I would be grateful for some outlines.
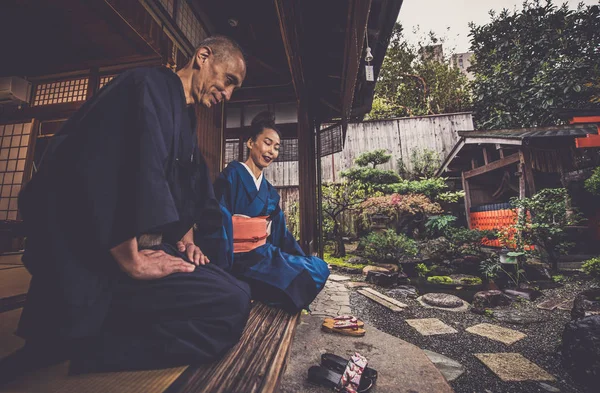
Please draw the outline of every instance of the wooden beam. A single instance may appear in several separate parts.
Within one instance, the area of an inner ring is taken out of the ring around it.
[[[465,193],[464,202],[465,200],[465,209],[467,224],[469,229],[471,229],[470,215],[471,199],[469,182],[467,178],[465,176],[465,172],[462,172],[461,175],[463,189]]]
[[[519,179],[519,199],[524,199],[526,196],[526,187],[525,178],[524,167],[523,163],[519,163],[519,170],[520,174]]]
[[[477,160],[475,158],[471,158],[471,168],[473,169],[477,168]]]
[[[463,173],[466,179],[470,178],[492,171],[509,165],[520,161],[520,156],[518,152],[507,157],[498,160],[491,163],[487,165],[482,166]]]
[[[488,152],[486,147],[484,147],[482,148],[484,163],[484,165],[488,165],[489,161],[489,159]]]
[[[471,137],[465,136],[465,144],[492,144],[515,145],[522,145],[522,140],[515,139],[497,138],[493,138]]]
[[[530,151],[525,151],[521,149],[519,151],[520,161],[523,166],[523,173],[529,194],[530,197],[536,193],[534,178],[531,163],[530,155]]]

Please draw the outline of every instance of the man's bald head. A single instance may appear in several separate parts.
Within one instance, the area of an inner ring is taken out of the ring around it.
[[[228,101],[235,90],[241,86],[246,74],[246,65],[242,49],[234,40],[223,36],[212,36],[201,41],[189,63],[178,73],[183,82],[188,104],[194,103],[203,105],[210,108],[224,100]]]
[[[219,35],[215,35],[204,39],[200,42],[195,51],[196,53],[203,48],[206,47],[210,48],[217,61],[231,61],[233,56],[234,57],[238,56],[246,63],[244,54],[242,49],[236,41],[228,37]]]

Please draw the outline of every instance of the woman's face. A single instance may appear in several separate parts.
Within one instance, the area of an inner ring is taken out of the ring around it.
[[[249,139],[247,145],[250,150],[250,157],[256,166],[262,169],[266,168],[273,161],[278,157],[280,146],[280,139],[276,131],[272,129],[266,128],[257,136],[256,141]]]

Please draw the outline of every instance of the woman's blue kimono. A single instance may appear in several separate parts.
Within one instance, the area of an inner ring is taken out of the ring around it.
[[[318,257],[306,256],[292,235],[287,229],[284,215],[279,206],[280,197],[275,188],[263,177],[259,190],[247,169],[239,162],[233,161],[221,173],[215,183],[215,194],[221,205],[224,219],[224,231],[221,244],[221,256],[229,259],[232,264],[232,271],[237,277],[251,284],[253,298],[281,307],[290,311],[296,311],[308,307],[323,287],[329,275],[328,265]],[[242,214],[250,217],[269,216],[271,220],[271,233],[265,244],[249,252],[233,254],[233,232],[231,216],[235,214]]]

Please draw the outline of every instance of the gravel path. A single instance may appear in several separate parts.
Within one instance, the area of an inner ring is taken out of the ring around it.
[[[547,311],[537,309],[536,304],[556,295],[565,298],[571,298],[581,291],[590,287],[591,283],[583,277],[570,277],[563,287],[544,291],[544,296],[534,302],[524,301],[515,303],[507,308],[516,308],[520,310],[551,315],[547,322],[525,325],[517,325],[500,322],[491,317],[465,312],[453,312],[422,307],[416,300],[395,296],[386,289],[375,287],[376,290],[407,303],[409,307],[404,312],[394,313],[359,294],[353,288],[350,299],[352,309],[359,318],[381,330],[418,346],[447,356],[461,363],[467,371],[450,384],[457,393],[527,393],[551,391],[538,382],[503,382],[475,357],[474,353],[518,352],[557,378],[556,382],[547,382],[547,384],[564,392],[582,392],[574,383],[560,364],[560,356],[557,351],[565,324],[570,320],[570,312],[561,310]],[[511,345],[507,345],[464,331],[469,327],[480,323],[492,323],[525,333],[527,337]],[[450,334],[424,337],[403,320],[414,318],[437,318],[458,330],[458,334]]]

